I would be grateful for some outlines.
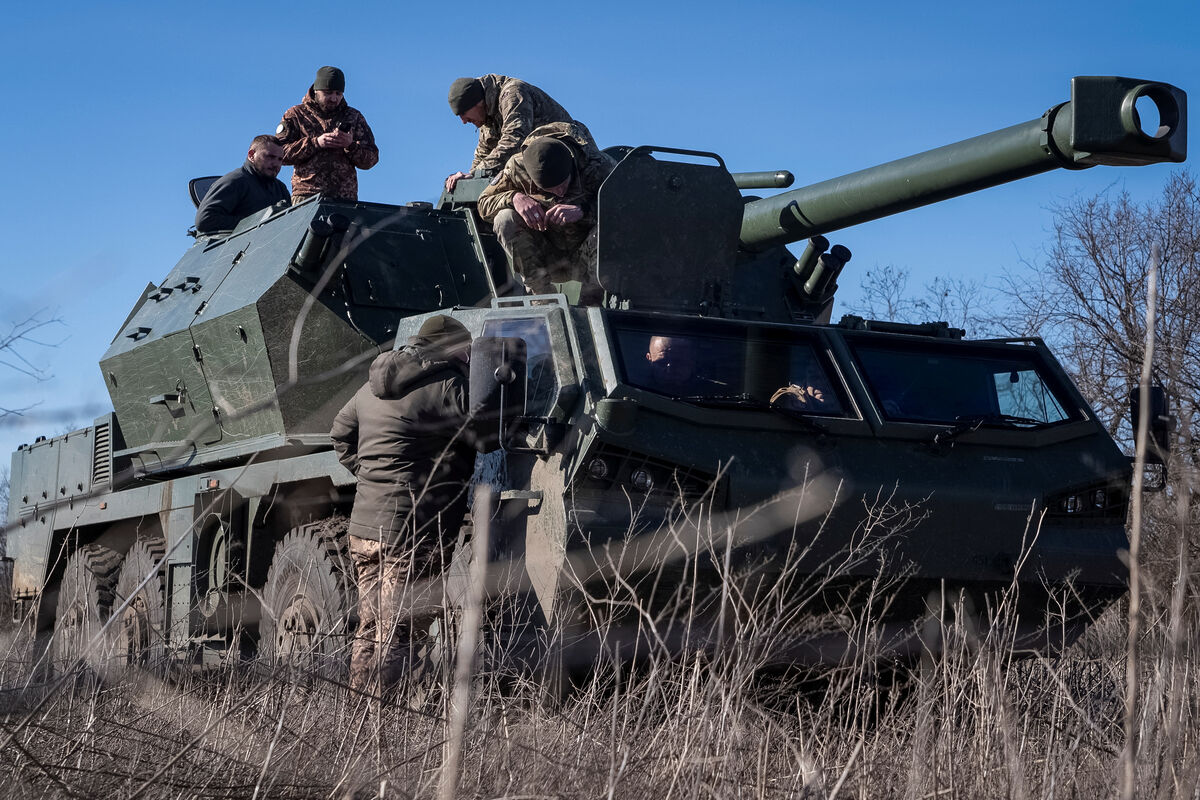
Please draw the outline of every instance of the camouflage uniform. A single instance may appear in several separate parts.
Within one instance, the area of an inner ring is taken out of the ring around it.
[[[516,155],[479,197],[479,214],[491,223],[515,272],[522,277],[527,290],[537,295],[554,292],[553,282],[577,281],[583,284],[580,294],[580,305],[599,303],[603,292],[595,278],[596,248],[596,194],[614,166],[612,159],[598,150],[586,128],[576,122],[553,122],[529,132],[528,143],[539,137],[551,137],[568,146],[575,163],[568,189],[561,199],[541,189],[530,177],[520,154]],[[564,225],[552,225],[545,230],[530,230],[512,206],[512,198],[518,192],[526,194],[547,209],[557,205],[578,205],[584,212],[580,221]]]
[[[423,547],[424,552],[384,541],[351,535],[349,550],[355,571],[359,602],[359,626],[351,644],[350,687],[356,691],[376,695],[406,680],[416,683],[431,669],[429,631],[432,615],[414,610],[419,606],[429,611],[414,595],[412,586],[426,583],[440,571],[443,555]],[[434,616],[441,609],[433,609]]]
[[[519,150],[527,137],[538,127],[555,122],[569,123],[574,121],[564,108],[538,87],[517,79],[489,73],[479,78],[485,93],[484,103],[487,114],[485,122],[479,131],[478,141],[470,172],[476,176],[493,175],[500,171]],[[593,141],[590,133],[582,123],[575,123],[580,131],[589,141]]]
[[[356,169],[371,169],[378,161],[379,153],[371,130],[362,114],[342,101],[331,113],[321,109],[311,86],[302,103],[292,107],[285,112],[276,134],[284,148],[284,165],[294,165],[292,181],[292,199],[294,204],[315,194],[352,200],[358,200],[358,185]],[[342,149],[319,147],[316,140],[321,134],[335,131],[340,120],[351,123],[352,145]]]
[[[492,223],[497,236],[509,257],[513,271],[521,276],[528,291],[539,294],[556,291],[551,283],[572,280],[581,281],[580,305],[600,303],[602,291],[595,279],[596,249],[596,201],[599,188],[615,165],[613,159],[599,151],[585,128],[577,122],[544,125],[530,132],[527,143],[544,136],[554,138],[569,146],[574,162],[571,181],[563,197],[557,198],[537,186],[526,170],[521,153],[517,154],[483,192],[478,200],[478,211],[483,218]],[[513,207],[513,196],[518,193],[526,194],[547,209],[557,205],[578,205],[584,215],[579,221],[538,231],[529,229]]]

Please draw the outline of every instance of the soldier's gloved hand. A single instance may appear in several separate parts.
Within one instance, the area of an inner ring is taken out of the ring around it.
[[[583,216],[583,211],[581,207],[575,205],[563,204],[559,204],[554,206],[546,212],[546,216],[547,222],[551,225],[565,225],[579,221]]]
[[[445,181],[445,190],[449,192],[453,191],[457,183],[460,179],[472,177],[472,173],[468,172],[466,173],[459,171],[447,177]]]
[[[786,408],[806,408],[824,404],[823,393],[820,389],[810,386],[801,386],[794,384],[790,384],[777,390],[770,399],[772,405],[779,404]]]
[[[517,192],[513,197],[513,207],[528,227],[534,230],[543,231],[547,228],[546,212],[538,202],[524,193]]]

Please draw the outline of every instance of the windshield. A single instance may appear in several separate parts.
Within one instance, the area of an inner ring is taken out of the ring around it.
[[[543,416],[548,414],[554,403],[559,387],[559,382],[555,372],[548,325],[545,317],[531,318],[505,318],[489,320],[485,324],[483,335],[490,337],[514,337],[524,339],[527,348],[526,379],[526,415]]]
[[[1026,347],[1018,352],[1000,354],[983,350],[960,349],[956,352],[938,351],[920,343],[881,346],[859,343],[852,346],[869,387],[885,419],[912,422],[952,423],[965,421],[1000,422],[1019,425],[1045,425],[1079,418],[1078,412],[1067,412],[1070,405],[1047,374],[1035,351]]]
[[[819,354],[818,341],[811,333],[714,321],[668,320],[611,315],[623,380],[637,388],[700,405],[736,405],[797,411],[810,414],[844,416],[847,406],[843,389]]]

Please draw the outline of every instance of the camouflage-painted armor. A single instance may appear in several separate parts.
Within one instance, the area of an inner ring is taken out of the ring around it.
[[[344,100],[330,113],[321,108],[310,87],[302,103],[287,109],[277,130],[277,135],[284,147],[284,164],[294,166],[292,181],[292,200],[296,202],[316,194],[352,200],[358,200],[358,185],[356,169],[371,169],[378,161],[379,155],[372,131],[360,111],[347,105]],[[339,121],[350,124],[354,143],[343,149],[322,148],[316,143],[320,134],[336,131]]]
[[[554,138],[567,145],[575,162],[571,181],[563,197],[557,198],[538,187],[525,168],[522,154],[518,153],[484,191],[477,202],[480,215],[493,224],[496,234],[508,255],[514,272],[521,276],[528,291],[541,294],[556,291],[551,283],[573,280],[583,283],[579,300],[584,305],[600,303],[602,292],[595,279],[596,247],[596,199],[601,184],[616,165],[611,158],[598,150],[586,128],[576,122],[564,123],[559,122],[541,126],[530,133],[527,143],[543,136]],[[557,205],[578,205],[584,215],[579,221],[538,231],[528,228],[513,207],[513,196],[518,193],[526,194],[547,209]]]
[[[573,121],[569,113],[558,103],[541,89],[518,79],[496,74],[490,74],[479,77],[485,92],[486,121],[479,131],[478,144],[472,161],[471,172],[476,175],[498,173],[520,149],[525,140],[535,129],[547,124],[557,122],[568,123]],[[576,123],[588,139],[592,140],[591,134],[582,123]]]

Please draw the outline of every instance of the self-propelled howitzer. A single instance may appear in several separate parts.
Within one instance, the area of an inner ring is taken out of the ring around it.
[[[1023,580],[1024,644],[1046,650],[1047,587],[1073,579],[1074,610],[1059,644],[1126,589],[1122,549],[1130,466],[1067,375],[1041,342],[970,342],[943,326],[828,325],[837,272],[850,255],[819,234],[1051,168],[1182,161],[1185,154],[1185,96],[1166,84],[1117,78],[1076,78],[1071,100],[1030,123],[765,199],[744,198],[740,189],[783,188],[787,173],[730,173],[717,155],[654,147],[623,148],[598,197],[598,279],[608,294],[603,309],[572,306],[560,295],[526,299],[474,203],[486,181],[464,181],[438,204],[390,205],[319,198],[246,218],[231,232],[199,239],[163,281],[146,288],[100,363],[115,409],[90,427],[22,447],[13,455],[8,536],[15,615],[55,629],[55,657],[66,665],[92,645],[108,616],[119,612],[102,655],[126,663],[168,654],[200,662],[224,659],[254,645],[270,658],[321,657],[338,664],[355,619],[343,529],[356,481],[335,459],[327,434],[336,410],[361,384],[371,357],[412,335],[431,313],[451,313],[477,337],[472,392],[505,374],[520,384],[519,407],[506,407],[498,432],[509,445],[486,473],[497,477],[492,535],[543,622],[581,623],[587,564],[629,542],[640,575],[616,575],[629,588],[648,571],[669,595],[690,574],[698,591],[720,596],[721,571],[676,553],[668,559],[653,548],[679,542],[670,522],[695,511],[727,531],[731,564],[773,568],[798,539],[817,543],[807,552],[825,565],[858,540],[862,509],[872,498],[921,521],[889,539],[889,567],[868,559],[838,577],[842,587],[911,576],[889,619],[901,635],[924,610],[928,590],[946,584],[984,593]],[[652,366],[652,339],[669,337],[694,374]],[[823,395],[819,403],[780,409],[773,396],[792,385]],[[1147,134],[1136,113],[1141,97],[1155,105],[1163,126]],[[1030,510],[1046,512],[1034,546],[1023,539]],[[781,651],[779,657],[838,658],[839,649]],[[799,260],[785,245],[804,238],[811,243]],[[501,364],[511,353],[527,353],[520,364]]]

